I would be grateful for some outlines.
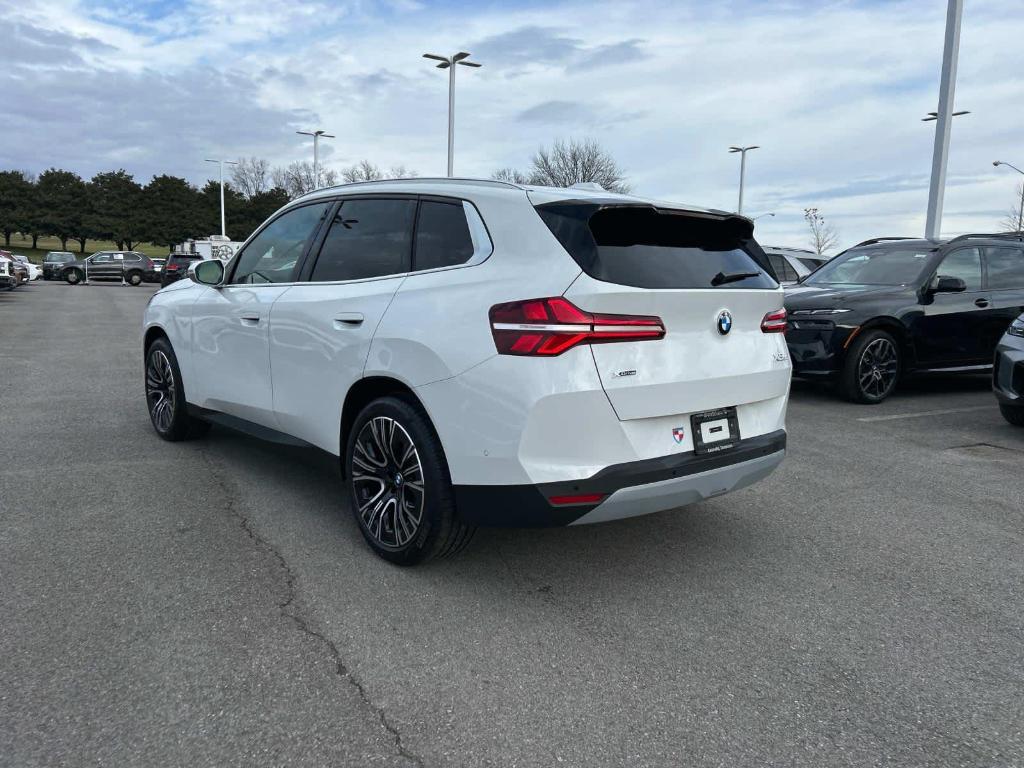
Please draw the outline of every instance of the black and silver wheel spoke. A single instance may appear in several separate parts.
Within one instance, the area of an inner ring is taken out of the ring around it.
[[[147,361],[146,374],[145,378],[147,398],[152,419],[157,429],[162,432],[168,431],[172,424],[174,416],[174,404],[175,386],[173,372],[169,358],[161,349],[156,349],[151,352]]]
[[[352,455],[350,470],[356,498],[357,512],[366,532],[382,546],[396,549],[406,546],[419,531],[423,515],[424,492],[423,473],[418,452],[410,435],[397,421],[388,417],[374,417],[363,426],[356,438]]]
[[[896,350],[892,342],[887,338],[876,338],[866,346],[861,354],[857,372],[859,385],[865,394],[875,397],[880,397],[887,393],[894,384],[898,371],[898,360]]]

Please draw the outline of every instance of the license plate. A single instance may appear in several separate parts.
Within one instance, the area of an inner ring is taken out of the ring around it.
[[[735,407],[729,407],[691,415],[691,430],[696,454],[716,453],[734,447],[740,440],[737,416]]]

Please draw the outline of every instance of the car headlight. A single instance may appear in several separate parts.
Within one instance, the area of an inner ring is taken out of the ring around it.
[[[1024,338],[1024,319],[1016,319],[1007,330],[1007,334]]]

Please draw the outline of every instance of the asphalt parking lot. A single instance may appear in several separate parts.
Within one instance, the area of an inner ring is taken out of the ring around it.
[[[168,445],[152,433],[142,396],[140,318],[153,286],[33,284],[0,296],[0,762],[5,766],[99,765],[604,766],[1024,766],[1024,432],[1003,422],[983,376],[913,383],[879,407],[853,406],[808,385],[795,385],[789,413],[790,454],[778,473],[758,486],[679,511],[598,526],[551,530],[481,531],[463,556],[409,571],[389,566],[369,552],[347,510],[334,462],[319,452],[270,445],[216,427],[205,441]]]

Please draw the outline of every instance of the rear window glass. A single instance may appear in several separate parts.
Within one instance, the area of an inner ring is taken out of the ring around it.
[[[201,260],[201,255],[195,254],[189,254],[185,255],[174,255],[169,258],[168,263],[174,265],[186,264],[192,261]]]
[[[739,220],[711,218],[660,212],[650,207],[620,206],[601,207],[593,203],[569,202],[537,206],[538,213],[562,245],[588,275],[602,281],[635,287],[661,289],[696,288],[736,289],[772,289],[777,287],[768,261]]]

